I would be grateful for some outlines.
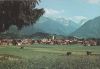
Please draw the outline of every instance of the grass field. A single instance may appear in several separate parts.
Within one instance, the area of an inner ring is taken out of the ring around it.
[[[35,44],[31,46],[25,46],[24,49],[20,49],[20,47],[14,46],[3,47],[2,45],[0,48],[0,56],[3,57],[1,56],[5,56],[7,57],[8,55],[8,59],[10,57],[14,58],[18,58],[18,60],[12,60],[14,61],[8,60],[3,59],[3,61],[0,57],[1,62],[0,60],[0,69],[100,69],[100,55],[99,57],[100,51],[100,46],[89,46],[73,45],[68,46],[66,45],[43,45]],[[86,51],[90,51],[94,54],[95,54],[97,55],[93,55],[87,56]],[[72,55],[68,56],[65,54],[68,52],[72,52]]]

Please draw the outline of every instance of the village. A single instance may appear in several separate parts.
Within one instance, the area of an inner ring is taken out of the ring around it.
[[[29,46],[33,44],[42,44],[55,45],[72,45],[79,44],[83,46],[95,46],[100,45],[100,40],[98,39],[84,39],[72,38],[60,39],[56,39],[54,36],[50,39],[51,38],[47,39],[47,38],[35,40],[35,39],[28,38],[22,39],[0,39],[0,45],[3,46],[12,46],[12,45],[16,46],[29,45]]]

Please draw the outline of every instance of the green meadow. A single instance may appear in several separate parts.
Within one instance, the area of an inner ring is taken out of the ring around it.
[[[35,45],[28,46],[28,45],[23,47],[25,48],[22,49],[18,46],[1,46],[0,49],[0,69],[100,69],[100,46],[89,46],[73,45],[49,45],[33,44]],[[87,55],[87,51],[93,52],[92,53],[92,55]],[[68,57],[67,52],[71,52],[71,56],[70,54]]]

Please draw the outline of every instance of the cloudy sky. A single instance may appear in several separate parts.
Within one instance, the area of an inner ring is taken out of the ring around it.
[[[82,19],[91,19],[95,17],[100,16],[100,0],[41,0],[41,2],[39,6],[41,9],[41,7],[45,9],[46,13],[45,11],[45,16],[52,17],[63,17],[71,19],[75,20],[73,21],[78,21]]]

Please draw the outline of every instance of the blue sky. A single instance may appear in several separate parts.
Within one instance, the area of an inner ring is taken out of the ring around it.
[[[95,17],[100,16],[100,0],[41,0],[41,3],[39,5],[40,8],[44,8],[46,12],[44,15],[50,17],[63,17],[71,19],[75,21],[78,21],[82,19],[91,19]]]

